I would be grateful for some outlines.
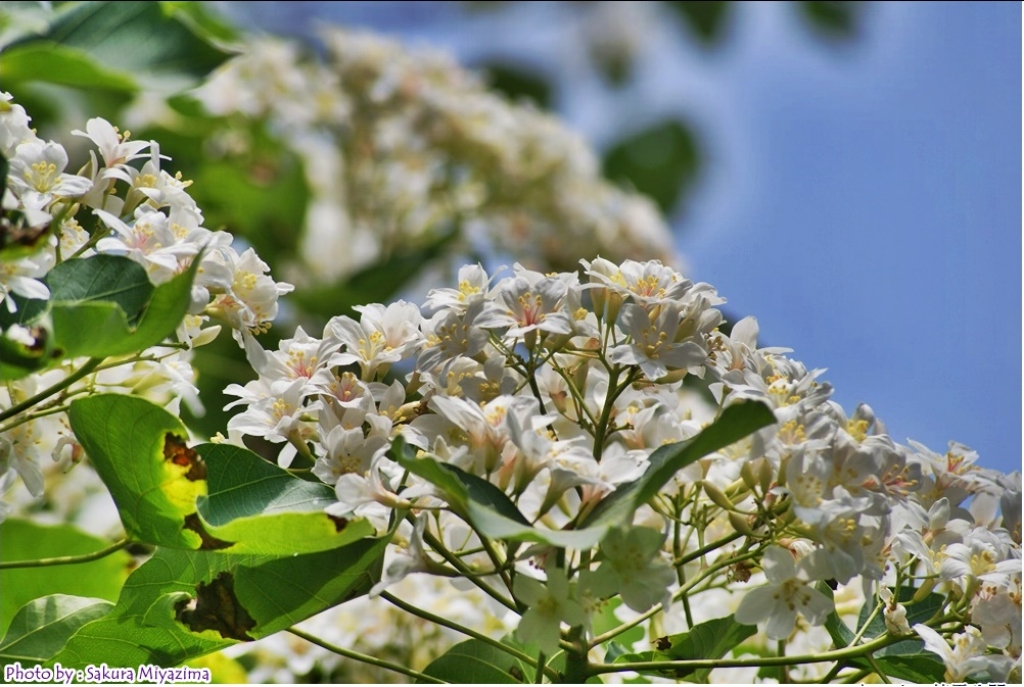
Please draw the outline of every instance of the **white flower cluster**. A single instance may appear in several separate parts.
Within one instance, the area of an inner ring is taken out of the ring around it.
[[[162,284],[188,269],[199,255],[201,260],[192,290],[191,312],[178,328],[176,346],[155,346],[133,357],[110,359],[60,392],[58,400],[47,399],[47,409],[36,416],[32,403],[13,415],[10,409],[59,384],[86,361],[66,359],[57,367],[0,385],[0,484],[6,493],[18,473],[33,496],[41,494],[45,485],[39,458],[47,453],[67,467],[81,460],[82,451],[69,430],[63,404],[84,393],[110,391],[137,393],[169,404],[174,411],[182,397],[197,410],[199,401],[188,349],[211,341],[221,329],[210,317],[229,323],[235,333],[264,331],[276,315],[278,296],[291,290],[290,285],[272,281],[267,267],[251,249],[240,254],[231,247],[231,235],[202,228],[203,215],[186,190],[190,183],[160,168],[165,158],[155,141],[133,141],[101,117],[88,120],[85,131],[72,132],[90,140],[97,149],[89,151],[89,160],[75,175],[66,171],[69,156],[59,143],[39,139],[24,108],[5,93],[0,94],[0,153],[10,166],[3,195],[3,242],[12,252],[0,262],[0,307],[13,314],[19,306],[11,294],[30,299],[48,299],[51,293],[43,278],[59,263],[100,253],[123,255],[143,266],[154,285]],[[44,335],[33,327],[12,324],[0,334],[31,347]],[[145,160],[138,168],[130,163]]]
[[[246,408],[228,424],[234,439],[246,434],[285,444],[278,461],[287,468],[301,454],[318,477],[337,489],[332,514],[366,517],[383,532],[395,508],[414,508],[416,525],[406,532],[407,551],[394,555],[375,594],[413,572],[438,572],[446,562],[434,552],[447,551],[481,574],[507,564],[519,571],[509,592],[528,605],[519,630],[551,654],[557,649],[560,623],[587,626],[604,599],[616,592],[633,612],[664,602],[670,616],[680,612],[667,602],[678,592],[691,596],[721,588],[744,593],[735,613],[742,624],[766,623],[767,638],[783,639],[824,622],[835,606],[817,587],[823,581],[874,589],[914,582],[945,593],[980,639],[960,643],[970,648],[968,669],[946,658],[951,676],[985,670],[998,681],[1020,664],[1021,582],[1020,477],[978,468],[973,453],[954,443],[945,456],[893,442],[865,404],[849,416],[830,397],[831,387],[780,349],[756,348],[757,322],[744,318],[726,336],[716,305],[724,302],[710,285],[692,283],[658,261],[614,263],[600,258],[584,264],[585,283],[575,273],[543,274],[519,266],[500,280],[477,265],[460,269],[457,288],[433,289],[422,308],[406,302],[359,307],[360,318],[335,317],[318,340],[301,331],[269,352],[247,337],[246,351],[259,379],[227,390]],[[695,436],[717,411],[683,384],[687,378],[704,378],[720,410],[742,399],[757,399],[773,409],[777,423],[686,468],[626,528],[610,532],[595,555],[557,561],[541,547],[524,549],[505,562],[451,513],[435,487],[409,474],[385,454],[397,436],[434,458],[489,481],[507,495],[536,527],[554,530],[578,522],[602,497],[644,473],[654,449]],[[901,632],[910,632],[898,602],[883,596],[886,621]],[[739,551],[758,552],[754,562],[713,568]],[[692,560],[687,555],[721,538],[720,548]],[[679,565],[700,582],[680,589]],[[767,584],[746,591],[758,565]]]
[[[648,198],[620,190],[602,179],[599,164],[585,142],[552,117],[527,106],[513,104],[491,91],[443,54],[411,52],[378,36],[332,28],[323,33],[329,56],[326,64],[302,57],[295,44],[269,37],[250,41],[244,54],[229,62],[196,92],[208,110],[216,115],[242,114],[266,119],[302,158],[311,194],[300,250],[303,265],[287,275],[298,283],[337,280],[403,247],[431,241],[447,232],[462,229],[459,246],[463,251],[483,248],[469,244],[486,236],[489,250],[505,251],[533,269],[572,269],[581,253],[601,253],[614,259],[660,257],[673,263],[670,232]],[[233,129],[220,136],[221,146],[226,152],[246,144]]]

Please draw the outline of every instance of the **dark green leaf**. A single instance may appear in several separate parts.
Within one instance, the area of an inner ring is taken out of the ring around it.
[[[206,463],[209,495],[197,499],[198,512],[210,536],[226,542],[236,542],[225,552],[274,554],[315,552],[338,547],[375,534],[373,527],[363,519],[348,520],[328,515],[323,509],[337,500],[333,488],[325,484],[301,480],[243,448],[222,444],[203,444],[196,448]]]
[[[824,38],[833,40],[840,39],[851,39],[857,36],[865,6],[863,2],[847,1],[819,0],[803,0],[796,3],[800,14],[810,28]]]
[[[83,50],[47,41],[39,41],[10,48],[0,53],[0,69],[4,75],[5,82],[32,81],[44,82],[84,89],[104,89],[129,93],[137,91],[139,87],[131,75],[104,67]]]
[[[60,594],[55,594],[32,600],[16,613],[6,634],[0,642],[0,663],[5,665],[17,661],[27,666],[45,662],[57,654],[71,636],[83,625],[105,615],[113,608],[114,604],[107,600]]]
[[[475,639],[471,639],[456,645],[431,663],[423,672],[427,675],[449,683],[478,684],[512,684],[533,682],[536,670],[521,660],[491,645]]]
[[[143,664],[170,666],[242,641],[266,637],[333,606],[366,593],[379,576],[383,553],[388,538],[361,541],[328,551],[294,556],[278,557],[216,553],[158,548],[153,557],[131,574],[113,611],[79,629],[53,660],[65,666],[80,667],[91,664],[136,667]]]
[[[607,530],[605,526],[588,530],[550,530],[533,527],[506,495],[495,486],[450,464],[440,462],[428,457],[413,458],[400,436],[394,443],[390,456],[409,471],[440,488],[444,493],[452,509],[487,536],[500,539],[548,543],[553,545],[580,549],[593,547],[602,539]]]
[[[732,405],[723,412],[720,418],[690,440],[662,447],[652,454],[649,467],[640,479],[620,486],[598,504],[576,530],[548,530],[532,526],[503,492],[485,480],[469,474],[454,466],[426,457],[416,458],[401,439],[395,440],[390,456],[408,470],[441,488],[453,509],[487,536],[514,541],[542,542],[557,546],[579,549],[589,548],[600,542],[610,528],[628,522],[637,508],[651,499],[680,470],[699,459],[730,444],[775,421],[773,413],[763,404],[749,401]]]
[[[9,624],[18,610],[33,599],[58,593],[97,598],[115,601],[133,560],[122,550],[97,560],[80,564],[25,568],[0,569],[0,632],[6,632]],[[74,556],[94,553],[110,546],[110,542],[88,534],[70,525],[45,526],[10,517],[0,525],[0,560],[6,562],[30,560],[62,556]]]
[[[705,456],[744,438],[756,431],[775,422],[774,414],[763,404],[752,401],[743,401],[727,407],[715,421],[689,440],[661,447],[651,454],[649,467],[640,479],[620,486],[600,502],[583,521],[581,527],[612,526],[625,522],[638,507],[655,496],[663,486],[671,480],[677,472]]]
[[[943,682],[945,667],[939,657],[925,650],[923,640],[912,638],[888,646],[873,653],[876,663],[888,676],[917,683]],[[919,602],[906,605],[907,613],[906,619],[911,626],[930,620],[944,606],[944,598],[939,594],[931,593]],[[830,616],[825,625],[837,646],[848,646],[855,635],[839,620]],[[869,641],[887,634],[883,614],[880,610],[862,632],[863,641]],[[863,606],[858,621],[858,628],[862,629],[876,607],[872,602]],[[898,596],[900,603],[907,604],[912,599],[917,590],[903,586]],[[855,659],[851,664],[864,669],[874,669],[865,659]]]
[[[906,681],[917,684],[937,684],[945,682],[945,665],[938,656],[921,648],[916,654],[881,656],[876,655],[875,661],[878,667],[888,677]],[[864,660],[853,661],[856,666],[867,669],[871,668],[870,664]]]
[[[191,302],[191,287],[202,256],[197,256],[187,271],[156,287],[136,327],[131,326],[128,314],[115,302],[105,300],[87,301],[63,301],[51,300],[51,310],[57,343],[69,357],[85,356],[98,357],[128,355],[157,344],[173,333],[186,314]],[[79,261],[69,261],[62,264],[72,264]]]
[[[671,213],[687,188],[695,181],[700,164],[700,154],[696,139],[688,127],[676,120],[666,120],[653,125],[618,142],[604,155],[604,174],[611,180],[630,185],[653,200],[665,214]]]
[[[47,30],[37,37],[26,38],[12,44],[19,47],[39,42],[62,45],[86,53],[106,70],[119,72],[129,78],[160,79],[187,77],[193,80],[203,77],[223,62],[229,55],[196,35],[171,12],[169,16],[157,2],[83,2],[70,4],[58,10]]]
[[[120,256],[98,254],[90,257],[66,261],[54,267],[46,276],[46,282],[51,291],[50,300],[73,304],[98,301],[114,303],[124,312],[130,324],[135,322],[152,296],[154,289],[144,268],[133,260]]]
[[[739,624],[730,616],[701,623],[692,628],[690,632],[672,636],[668,638],[671,648],[656,653],[663,654],[670,660],[720,659],[757,632],[756,627]],[[695,671],[692,679],[696,682],[707,683],[710,669],[703,668]],[[691,671],[684,669],[675,673],[675,677],[686,677]]]
[[[3,196],[7,186],[7,178],[9,170],[9,163],[6,157],[0,152],[0,197]],[[0,249],[7,243],[5,241],[0,243]]]
[[[538,107],[547,109],[550,105],[551,87],[543,78],[532,72],[507,63],[490,62],[481,66],[485,79],[492,89],[504,94],[514,101],[528,100]]]
[[[620,655],[614,662],[621,663],[628,663],[671,660],[675,661],[720,659],[757,632],[756,627],[738,624],[731,616],[712,620],[696,625],[688,632],[661,638],[657,649],[647,652]],[[669,674],[676,678],[686,678],[691,682],[707,683],[711,669],[705,668],[696,669],[682,667],[671,670],[655,671],[643,671],[648,672]]]
[[[425,267],[444,253],[450,243],[457,237],[457,233],[451,232],[439,236],[424,245],[395,251],[387,258],[358,272],[333,286],[302,290],[293,294],[293,298],[308,312],[330,317],[339,314],[357,315],[352,306],[370,302],[388,302]]]
[[[611,180],[631,186],[641,193],[651,197],[665,213],[670,213],[684,193],[696,180],[701,161],[701,154],[696,140],[689,128],[679,121],[672,119],[657,123],[616,143],[604,156],[604,173]]]
[[[711,45],[720,41],[722,37],[730,11],[730,3],[717,0],[675,0],[666,3],[670,9],[674,10],[694,36],[704,45]]]
[[[852,639],[853,635],[840,618],[836,610],[834,610],[826,617],[825,628],[833,641],[836,649],[841,649],[847,647]],[[824,581],[820,581],[814,587],[826,596],[830,601],[834,600],[834,594],[832,588],[827,585]]]

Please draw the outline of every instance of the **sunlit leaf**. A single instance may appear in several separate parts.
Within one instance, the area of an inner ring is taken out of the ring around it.
[[[166,11],[158,2],[83,2],[65,4],[55,12],[48,28],[36,36],[27,36],[13,43],[7,50],[20,50],[32,45],[50,46],[56,44],[86,55],[96,63],[91,76],[95,80],[98,74],[119,74],[136,82],[142,80],[153,86],[160,86],[159,80],[178,86],[205,76],[227,58],[228,54],[197,35],[171,11]],[[32,73],[21,73],[22,78],[36,78]],[[75,69],[84,69],[80,63],[75,63]],[[109,82],[103,87],[112,87]]]
[[[66,666],[100,665],[136,667],[145,664],[172,666],[242,641],[249,641],[271,635],[326,609],[367,592],[379,576],[383,553],[388,538],[363,540],[347,546],[311,554],[277,557],[159,548],[154,555],[128,578],[117,604],[108,614],[80,628],[52,660]]]
[[[188,448],[186,431],[180,420],[155,404],[140,398],[108,393],[74,401],[69,412],[72,427],[117,504],[126,531],[135,539],[155,545],[239,554],[293,555],[336,548],[373,534],[373,529],[365,520],[340,518],[327,514],[323,508],[336,500],[330,486],[303,481],[241,447],[209,444]]]
[[[69,565],[0,569],[0,633],[5,632],[17,611],[33,599],[54,594],[66,594],[115,601],[132,565],[132,558],[122,550],[97,560]],[[8,562],[90,554],[109,547],[111,542],[86,533],[71,525],[43,525],[10,517],[0,525],[0,561]]]
[[[138,90],[139,86],[131,76],[123,72],[104,67],[83,50],[48,41],[40,41],[9,48],[0,53],[0,70],[7,82],[37,81],[84,89],[102,89],[132,93]]]
[[[52,658],[66,643],[69,637],[85,624],[103,616],[113,608],[114,604],[107,600],[60,594],[55,594],[31,600],[16,613],[6,634],[0,642],[0,665],[17,661],[25,665],[42,663]]]

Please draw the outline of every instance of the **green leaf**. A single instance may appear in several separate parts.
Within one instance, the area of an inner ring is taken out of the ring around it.
[[[357,305],[370,302],[388,302],[425,267],[444,253],[448,246],[459,234],[453,231],[442,234],[424,244],[394,251],[390,256],[375,264],[365,268],[341,281],[328,287],[300,290],[292,295],[302,308],[309,312],[329,317],[340,314],[359,315],[352,308]]]
[[[300,159],[279,140],[268,135],[264,128],[254,124],[245,133],[252,137],[252,149],[247,155],[212,162],[204,153],[194,161],[196,200],[208,215],[207,224],[213,226],[223,225],[237,235],[242,235],[252,244],[258,254],[268,260],[272,268],[282,260],[296,254],[310,193]],[[198,126],[203,127],[205,122],[198,120]]]
[[[124,312],[129,322],[135,323],[152,296],[154,289],[148,278],[145,268],[133,260],[120,256],[97,254],[87,258],[68,260],[54,267],[47,276],[46,281],[51,293],[50,300],[64,302],[69,304],[99,301],[114,303]]]
[[[653,651],[636,654],[624,654],[615,659],[616,663],[627,663],[673,660],[708,660],[721,658],[757,632],[756,627],[739,624],[731,616],[709,620],[695,626],[688,632],[658,639],[659,648]],[[691,682],[707,683],[711,670],[707,668],[698,669],[681,667],[673,670],[649,671],[642,672],[669,674],[676,678],[686,678]]]
[[[205,466],[192,449],[186,448],[187,432],[178,419],[155,404],[139,398],[114,394],[103,394],[80,399],[72,403],[68,413],[72,429],[90,457],[91,462],[113,497],[126,532],[132,539],[159,545],[198,549],[204,543],[199,525],[185,528],[186,517],[196,513],[196,498],[206,492]]]
[[[44,82],[84,89],[103,89],[131,93],[138,90],[138,85],[132,77],[125,73],[107,68],[99,64],[85,51],[48,41],[38,41],[7,49],[0,53],[0,70],[4,75],[5,82],[34,81]]]
[[[195,33],[209,42],[214,43],[232,44],[241,42],[241,36],[239,30],[209,10],[203,3],[192,1],[174,1],[160,2],[167,15],[177,19],[186,25]]]
[[[0,380],[15,380],[42,369],[49,365],[54,356],[53,338],[50,330],[43,326],[35,325],[28,327],[28,336],[32,339],[31,343],[23,341],[21,336],[12,339],[9,324],[6,328],[0,325]]]
[[[130,326],[131,314],[124,311],[115,300],[62,302],[54,301],[51,306],[57,344],[64,347],[69,357],[85,356],[98,357],[128,355],[157,344],[173,333],[188,311],[191,301],[191,287],[201,259],[200,255],[195,258],[187,271],[156,287],[136,327]]]
[[[797,3],[796,7],[809,28],[823,38],[832,41],[853,39],[858,35],[861,25],[865,6],[863,2],[835,0],[805,0]]]
[[[730,3],[719,0],[674,0],[666,3],[670,9],[674,10],[699,41],[707,47],[721,41],[730,11]]]
[[[551,100],[551,86],[542,76],[509,63],[501,62],[489,62],[478,67],[490,88],[504,94],[514,102],[529,101],[541,109],[549,108]]]
[[[223,62],[229,55],[199,37],[172,12],[166,13],[159,2],[82,2],[69,4],[57,11],[48,29],[38,36],[21,39],[10,46],[20,48],[38,43],[45,45],[57,44],[83,52],[98,63],[97,69],[118,73],[137,82],[143,80],[166,87],[168,83],[180,87],[186,79],[190,82],[203,77]]]
[[[688,127],[676,119],[669,119],[655,124],[616,143],[604,156],[604,174],[611,180],[628,185],[653,199],[664,213],[670,213],[684,193],[695,182],[701,162],[701,152],[696,139]]]
[[[456,645],[431,663],[423,672],[427,675],[449,683],[478,684],[511,684],[532,682],[537,670],[521,660],[491,645],[475,639],[471,639]]]
[[[294,555],[337,548],[373,534],[373,527],[363,519],[348,520],[327,514],[323,509],[337,499],[328,485],[307,482],[239,447],[210,444],[187,448],[187,432],[179,419],[153,403],[139,398],[107,393],[74,401],[69,411],[71,425],[115,501],[126,530],[133,539],[162,546],[219,551],[234,554]]]
[[[591,623],[594,636],[604,634],[624,624],[615,614],[615,610],[622,605],[622,597],[615,596],[600,606],[600,610],[592,617]],[[616,637],[614,641],[623,645],[631,645],[643,639],[645,634],[643,628],[639,626],[635,626]]]
[[[943,682],[946,667],[938,656],[925,650],[923,640],[912,638],[885,647],[873,653],[876,663],[888,676],[913,682]],[[910,603],[917,589],[902,586],[897,597],[900,603],[905,604],[907,611],[906,620],[910,626],[930,620],[945,606],[945,600],[941,594],[931,593],[917,603]],[[880,610],[867,626],[862,635],[865,642],[887,634],[883,614]],[[863,606],[858,621],[858,628],[863,628],[875,605],[868,603]],[[865,659],[855,659],[852,664],[865,669],[873,669]],[[853,635],[844,625],[839,632],[847,642],[852,641]]]
[[[210,535],[220,540],[237,543],[224,550],[231,553],[260,553],[264,554],[307,553],[335,548],[374,535],[375,529],[364,519],[347,520],[329,515],[323,509],[337,500],[333,488],[325,484],[303,481],[245,449],[229,445],[204,444],[196,448],[207,466],[208,496],[200,496],[197,501],[198,512]]]
[[[840,618],[836,610],[835,609],[827,616],[824,627],[829,634],[833,641],[836,649],[841,649],[848,646],[854,635],[849,630]],[[834,593],[832,588],[824,581],[820,581],[815,584],[815,588],[826,596],[830,601],[834,601]]]
[[[9,163],[6,157],[0,152],[0,198],[2,198],[5,192],[7,185],[7,178],[9,170]],[[5,247],[7,242],[6,240],[2,240],[0,243],[0,248]],[[6,234],[2,237],[6,239]],[[6,107],[10,108],[9,103]]]
[[[671,636],[668,640],[672,647],[665,651],[658,651],[672,660],[720,659],[757,632],[756,627],[739,624],[731,616],[711,620],[697,625],[689,632]],[[704,683],[708,682],[709,668],[694,670],[693,681]],[[675,673],[677,677],[686,677],[691,671],[684,669]]]
[[[18,611],[0,645],[0,663],[5,665],[16,661],[28,665],[42,663],[52,658],[66,643],[69,637],[85,624],[105,615],[113,608],[114,604],[107,600],[60,594],[55,594],[32,600]]]
[[[556,546],[582,549],[591,548],[602,540],[609,529],[629,521],[637,508],[651,499],[680,470],[699,459],[730,444],[775,421],[774,415],[763,403],[744,401],[726,408],[720,417],[696,436],[686,441],[661,447],[651,455],[649,468],[640,479],[622,485],[603,499],[576,530],[550,530],[533,527],[506,495],[494,485],[455,466],[426,457],[416,458],[400,437],[394,442],[389,456],[411,472],[437,486],[444,492],[451,507],[483,534],[500,539],[546,543]]]
[[[191,286],[200,261],[198,257],[186,272],[155,288],[149,281],[144,268],[128,258],[108,255],[96,255],[88,258],[69,260],[55,267],[45,279],[51,293],[49,300],[35,299],[20,301],[16,317],[0,321],[15,321],[24,324],[40,321],[49,309],[54,335],[53,348],[66,357],[88,356],[97,357],[126,355],[140,351],[160,342],[174,331],[187,312],[191,301]]]
[[[595,527],[599,525],[610,527],[626,522],[635,510],[655,496],[680,470],[706,456],[748,436],[754,432],[775,422],[774,414],[766,405],[753,401],[741,401],[726,408],[716,420],[691,439],[661,447],[652,453],[647,470],[638,480],[621,485],[599,503],[583,521],[582,527]]]
[[[557,546],[581,549],[592,547],[603,538],[608,528],[600,528],[592,530],[549,530],[533,527],[505,494],[494,485],[455,466],[426,457],[415,458],[402,439],[397,437],[388,455],[412,473],[441,488],[453,510],[487,536],[501,539],[547,543]]]
[[[88,664],[131,667],[147,664],[169,667],[242,641],[254,640],[279,632],[323,610],[366,593],[379,578],[382,557],[389,538],[367,539],[337,549],[304,555],[276,557],[158,548],[154,555],[128,578],[115,607],[106,615],[81,627],[52,660],[65,666],[82,667]]]
[[[0,569],[0,633],[5,632],[18,610],[33,599],[60,593],[116,601],[133,559],[122,550],[97,560],[79,564],[24,568]],[[7,562],[89,554],[107,548],[112,543],[86,533],[70,525],[45,526],[10,517],[0,525],[0,561]]]

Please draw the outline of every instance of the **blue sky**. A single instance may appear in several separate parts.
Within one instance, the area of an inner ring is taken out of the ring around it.
[[[757,314],[767,341],[795,348],[794,356],[813,367],[827,367],[837,400],[850,409],[859,401],[869,402],[899,442],[911,437],[940,452],[951,438],[979,450],[981,464],[1007,471],[1021,468],[1021,194],[1021,4],[916,3],[875,6],[865,41],[849,54],[826,55],[799,41],[785,42],[783,27],[747,26],[722,70],[737,125],[744,131],[742,149],[728,151],[742,159],[729,161],[744,180],[739,193],[710,193],[685,221],[698,228],[682,235],[681,245],[699,277],[715,284],[739,314]],[[715,208],[726,197],[733,211]]]
[[[675,112],[687,117],[703,138],[709,161],[699,187],[673,222],[692,277],[714,284],[729,301],[730,314],[758,316],[764,343],[787,346],[810,367],[826,368],[837,399],[850,412],[858,402],[869,402],[897,441],[917,440],[940,452],[953,439],[978,450],[981,464],[1007,471],[1021,468],[1021,5],[1017,3],[871,3],[860,41],[848,46],[823,47],[798,26],[789,6],[754,2],[738,7],[727,43],[711,53],[679,39],[679,26],[638,15],[637,79],[626,89],[611,93],[579,53],[578,13],[559,3],[517,4],[509,11],[466,17],[449,5],[409,3],[261,3],[251,9],[273,17],[272,26],[307,12],[377,28],[415,42],[446,47],[467,62],[498,56],[523,62],[556,82],[558,111],[598,147],[610,144],[618,134]]]

